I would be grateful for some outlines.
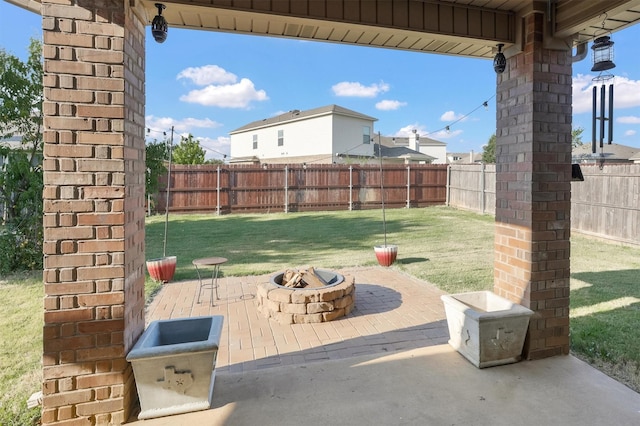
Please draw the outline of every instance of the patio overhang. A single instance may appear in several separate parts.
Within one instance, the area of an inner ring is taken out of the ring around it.
[[[495,55],[495,46],[501,42],[514,53],[522,50],[523,17],[534,9],[546,9],[548,14],[546,43],[571,48],[594,39],[594,32],[604,26],[609,32],[615,32],[640,22],[640,0],[592,0],[585,2],[570,0],[506,0],[498,2],[471,0],[376,0],[352,0],[330,1],[312,0],[249,1],[237,0],[176,0],[162,3],[166,6],[163,15],[171,28],[177,28],[290,38],[413,51],[490,59]],[[147,14],[143,17],[149,26],[157,11],[154,0],[131,0],[132,5]],[[41,2],[36,0],[4,0],[36,13],[41,13]]]

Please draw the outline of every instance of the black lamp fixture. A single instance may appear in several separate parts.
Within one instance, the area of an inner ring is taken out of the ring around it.
[[[497,45],[498,51],[498,52],[495,56],[493,62],[494,69],[497,74],[500,74],[504,72],[506,68],[506,59],[503,53],[502,52],[502,47],[505,45],[501,43]]]
[[[154,3],[158,10],[158,15],[155,16],[152,22],[151,29],[152,27],[152,34],[156,42],[162,43],[166,40],[168,31],[168,25],[166,19],[162,15],[162,10],[166,8],[164,4],[158,3]]]
[[[614,42],[610,40],[610,36],[602,36],[595,39],[592,47],[593,53],[593,66],[591,71],[596,72],[606,71],[612,69],[616,66],[613,62],[613,48]]]

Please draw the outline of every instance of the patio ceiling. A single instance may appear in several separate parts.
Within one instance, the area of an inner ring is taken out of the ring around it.
[[[535,7],[549,11],[549,41],[557,46],[573,46],[591,40],[603,24],[607,31],[614,32],[640,22],[640,0],[389,0],[178,0],[160,1],[167,6],[163,14],[171,27],[303,39],[463,56],[490,58],[494,56],[496,43],[501,43],[519,50],[520,16]],[[154,0],[130,0],[141,6],[149,24],[157,12]],[[39,14],[41,2],[34,0],[5,0]]]

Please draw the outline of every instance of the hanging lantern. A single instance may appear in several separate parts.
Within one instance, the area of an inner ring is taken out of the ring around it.
[[[615,68],[616,65],[613,62],[613,48],[614,42],[610,40],[610,36],[602,36],[595,39],[592,47],[593,53],[593,66],[591,71],[596,72],[604,71]]]

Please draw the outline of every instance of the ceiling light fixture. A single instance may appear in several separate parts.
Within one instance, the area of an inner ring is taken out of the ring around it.
[[[498,52],[495,56],[493,62],[494,69],[497,74],[500,74],[504,72],[506,68],[506,58],[504,54],[502,52],[502,47],[505,45],[501,43],[497,45],[498,49]]]
[[[166,8],[165,4],[158,3],[154,3],[158,10],[158,15],[155,16],[152,22],[151,28],[152,30],[152,34],[156,42],[162,43],[166,40],[168,31],[168,24],[166,20],[162,15],[162,10]]]

